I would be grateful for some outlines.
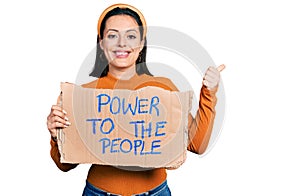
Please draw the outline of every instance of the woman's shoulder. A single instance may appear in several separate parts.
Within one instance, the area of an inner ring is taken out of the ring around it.
[[[143,86],[155,86],[160,87],[166,90],[177,91],[178,91],[177,87],[174,84],[169,78],[158,76],[152,76],[144,74],[143,75],[144,79]]]
[[[84,84],[81,84],[82,87],[87,88],[96,88],[96,87],[98,83],[98,80],[100,79],[96,79],[92,81]]]
[[[170,88],[172,90],[178,90],[174,83],[173,83],[171,79],[165,77],[157,76],[155,77],[154,77],[157,81],[164,84]]]

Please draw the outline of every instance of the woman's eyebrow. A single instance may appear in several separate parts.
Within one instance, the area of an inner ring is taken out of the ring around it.
[[[132,31],[137,32],[137,30],[135,29],[130,29],[125,32],[131,32]]]
[[[116,29],[108,29],[107,32],[111,31],[118,32],[120,31]],[[130,29],[125,31],[127,32],[125,33],[133,31],[136,32],[138,31],[135,29]]]
[[[118,32],[120,32],[118,30],[114,29],[108,29],[107,32],[111,31]]]

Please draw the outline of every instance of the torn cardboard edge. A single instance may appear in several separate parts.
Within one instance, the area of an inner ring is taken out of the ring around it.
[[[191,91],[181,92],[168,91],[157,87],[145,87],[137,90],[105,89],[94,89],[86,88],[70,83],[61,83],[62,101],[62,107],[67,113],[71,126],[59,130],[58,137],[58,143],[62,163],[83,163],[118,166],[135,166],[149,168],[156,168],[161,167],[172,168],[176,168],[183,164],[186,158],[187,145],[188,139],[188,117],[191,107],[193,95]]]

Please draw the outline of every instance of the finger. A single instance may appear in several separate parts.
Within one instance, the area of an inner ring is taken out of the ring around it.
[[[220,77],[220,74],[218,70],[214,67],[209,67],[206,73],[205,74],[204,79],[207,78],[216,79],[217,81]]]
[[[215,68],[209,68],[205,74],[205,76],[209,76],[213,78],[218,78],[220,75],[219,71]]]
[[[206,80],[204,80],[203,83],[204,87],[205,85],[207,89],[210,90],[211,90],[217,87],[217,83],[215,82],[210,82]]]
[[[67,112],[61,108],[61,107],[57,105],[53,105],[51,108],[51,110],[57,110],[63,112],[65,114],[67,114]]]
[[[65,128],[69,126],[59,122],[52,122],[54,123],[50,123],[48,126],[49,131],[50,130],[54,130],[60,128]]]
[[[211,88],[213,88],[218,85],[218,82],[214,80],[210,81],[211,80],[204,80],[203,83],[206,87]]]
[[[217,70],[220,72],[225,69],[226,66],[223,64],[221,64],[221,65],[217,67]]]
[[[64,113],[61,111],[57,110],[53,110],[51,114],[51,117],[55,116],[59,116],[60,118],[68,120],[67,119],[65,113]]]
[[[214,74],[208,75],[210,74],[206,74],[204,78],[204,80],[206,80],[210,82],[211,81],[219,80],[218,79],[218,77],[213,75]]]
[[[56,105],[52,105],[51,110],[51,111],[54,110],[62,111],[62,108],[60,106]]]
[[[68,121],[66,120],[69,120],[65,117],[63,120],[62,118],[58,116],[54,116],[52,119],[52,122],[59,122],[65,125],[69,126],[71,123]]]

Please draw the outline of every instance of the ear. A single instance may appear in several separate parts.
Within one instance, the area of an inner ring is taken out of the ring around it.
[[[140,44],[140,53],[144,47],[145,41],[144,39],[143,39]]]
[[[103,39],[101,39],[99,43],[100,48],[103,50]]]

